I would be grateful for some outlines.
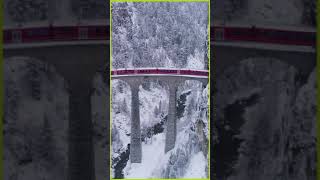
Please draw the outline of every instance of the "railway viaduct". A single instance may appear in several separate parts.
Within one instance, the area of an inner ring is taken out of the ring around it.
[[[208,77],[192,76],[186,76],[159,74],[131,74],[125,76],[119,75],[112,75],[112,80],[117,79],[125,81],[130,86],[132,94],[131,96],[132,100],[131,107],[131,134],[130,155],[130,159],[132,163],[140,163],[142,158],[141,139],[140,121],[139,104],[139,86],[147,80],[158,80],[164,82],[169,88],[169,102],[168,117],[166,125],[167,131],[166,129],[165,153],[174,148],[176,139],[176,94],[178,86],[182,84],[185,80],[195,80],[200,81],[205,86],[208,82]]]
[[[40,60],[48,63],[54,65],[57,70],[66,80],[69,84],[70,95],[69,98],[69,147],[68,155],[69,159],[68,176],[68,180],[84,180],[95,179],[94,170],[94,155],[92,137],[91,105],[90,99],[92,88],[92,79],[97,70],[108,65],[109,59],[109,44],[108,40],[86,41],[84,38],[75,43],[64,42],[42,43],[35,42],[26,44],[22,43],[12,44],[5,44],[4,49],[4,56],[5,60],[19,56],[33,57]],[[272,46],[265,48],[269,44],[259,43],[248,43],[248,46],[244,46],[240,43],[232,42],[223,43],[212,41],[211,46],[211,67],[213,79],[221,73],[226,68],[236,64],[245,59],[257,57],[267,57],[274,58],[294,66],[298,69],[306,73],[315,65],[316,61],[315,50],[304,50],[304,47],[298,46],[287,45],[279,47],[277,46]],[[166,136],[175,137],[174,105],[175,93],[178,82],[173,83],[173,79],[165,78],[161,78],[170,85],[170,109],[172,110],[169,115],[168,126],[173,134]],[[133,103],[137,103],[138,94],[137,85],[143,80],[140,79],[138,83],[134,83],[134,78],[127,77],[122,79],[130,84],[133,92]],[[174,141],[170,142],[166,142],[166,151],[173,147]],[[137,141],[137,148],[133,153],[139,154],[142,148]],[[136,139],[139,135],[139,132],[132,137],[133,144],[136,144]],[[136,112],[133,117],[133,121],[139,122]],[[138,112],[137,106],[133,106],[133,111]],[[183,81],[191,78],[177,78]],[[132,161],[139,162],[140,157]],[[167,138],[168,141],[173,138]]]

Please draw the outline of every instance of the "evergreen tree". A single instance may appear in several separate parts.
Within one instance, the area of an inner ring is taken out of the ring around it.
[[[127,114],[128,113],[127,102],[126,104],[126,99],[124,98],[122,103],[121,106],[121,111]]]
[[[45,117],[43,123],[43,125],[40,131],[40,133],[39,142],[37,143],[38,147],[37,150],[38,148],[37,154],[38,152],[38,157],[39,157],[43,160],[48,163],[53,163],[54,157],[54,144],[53,133],[48,120],[47,117]]]
[[[162,113],[162,101],[160,99],[159,106],[159,113]]]
[[[154,116],[157,117],[158,117],[160,112],[158,107],[156,106],[154,110]]]
[[[27,68],[28,66],[28,79],[30,83],[31,89],[31,96],[36,100],[40,100],[41,96],[41,78],[39,70],[38,64],[31,62],[32,63],[28,63]]]
[[[303,16],[302,23],[314,26],[316,25],[316,0],[302,0],[303,2]]]
[[[122,93],[124,93],[123,87],[123,83],[121,82],[119,82],[118,89],[119,87],[119,92]]]
[[[207,3],[197,3],[197,5],[190,3],[181,3],[177,4],[171,3],[114,3],[112,8],[113,14],[113,24],[114,28],[113,33],[113,67],[125,68],[126,66],[143,67],[160,67],[167,66],[178,67],[182,68],[187,66],[187,56],[194,55],[197,48],[201,54],[208,49],[206,42],[207,37],[208,11]]]

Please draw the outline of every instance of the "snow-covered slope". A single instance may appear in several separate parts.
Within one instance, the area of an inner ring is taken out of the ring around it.
[[[4,165],[5,179],[42,179],[59,180],[67,178],[67,145],[68,113],[68,95],[63,78],[55,71],[53,67],[34,59],[21,57],[15,57],[5,60],[4,68],[5,68],[5,95],[4,138]]]
[[[227,0],[223,1],[212,1],[211,9],[212,15],[212,19],[213,23],[233,23],[247,25],[264,26],[262,25],[275,26],[297,26],[295,27],[311,26],[315,27],[315,22],[316,0],[284,0],[280,1],[276,0]]]
[[[189,174],[192,178],[199,174],[199,177],[207,177],[208,169],[207,157],[208,149],[208,85],[203,91],[203,86],[200,82],[194,81],[187,81],[178,88],[177,94],[178,98],[177,117],[177,129],[178,133],[175,148],[167,153],[164,152],[166,127],[165,123],[168,112],[168,92],[167,87],[162,85],[161,82],[155,81],[147,82],[140,86],[139,94],[140,100],[140,115],[142,139],[142,163],[138,164],[130,164],[128,145],[130,141],[131,109],[131,96],[130,87],[122,81],[113,79],[112,84],[112,176],[118,178],[160,178],[181,178]],[[202,169],[198,169],[197,174],[193,174],[193,169],[192,162],[201,165]]]
[[[315,94],[316,90],[315,81],[315,72],[311,73],[307,83],[303,79],[300,73],[297,69],[275,59],[257,58],[251,58],[227,69],[221,76],[217,77],[217,91],[215,95],[217,110],[217,121],[213,125],[213,154],[219,154],[219,156],[212,156],[215,165],[213,170],[214,174],[217,178],[233,180],[244,179],[254,179],[258,180],[273,179],[315,179],[315,144],[315,112]]]

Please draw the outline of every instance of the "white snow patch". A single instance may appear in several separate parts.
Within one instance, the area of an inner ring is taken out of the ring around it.
[[[142,143],[142,162],[140,163],[130,163],[130,158],[127,166],[123,169],[125,178],[150,178],[154,177],[154,173],[160,165],[161,162],[167,162],[163,160],[165,156],[164,150],[165,146],[165,135],[166,134],[162,133],[156,135],[152,137],[152,144],[146,144]]]
[[[207,161],[205,157],[202,152],[198,152],[194,156],[193,155],[191,159],[185,175],[184,178],[207,178],[206,175],[206,167]]]

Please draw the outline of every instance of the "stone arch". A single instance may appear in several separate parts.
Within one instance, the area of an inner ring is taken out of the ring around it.
[[[4,136],[5,146],[5,161],[7,161],[6,172],[6,177],[13,175],[28,177],[32,178],[40,170],[36,168],[42,163],[47,164],[49,168],[45,168],[44,170],[50,179],[55,179],[57,174],[61,175],[58,179],[67,179],[67,174],[68,158],[67,154],[68,144],[67,140],[68,132],[68,98],[67,85],[64,79],[58,71],[51,65],[37,58],[24,56],[11,56],[4,59],[5,93],[5,100],[4,131],[6,132]],[[22,169],[32,166],[32,171],[25,171]],[[25,174],[15,170],[20,169],[23,171],[32,174]],[[48,152],[48,156],[43,155]],[[10,152],[7,148],[11,148]]]

